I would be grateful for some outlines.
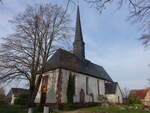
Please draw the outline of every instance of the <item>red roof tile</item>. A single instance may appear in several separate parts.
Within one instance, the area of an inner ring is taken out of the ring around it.
[[[137,96],[138,97],[141,99],[144,99],[148,90],[149,89],[142,89],[138,90],[131,90],[130,93],[129,97]]]

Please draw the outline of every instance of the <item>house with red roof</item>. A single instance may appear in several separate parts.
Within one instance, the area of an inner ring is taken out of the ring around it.
[[[150,89],[138,89],[136,90],[131,90],[130,93],[129,97],[135,97],[135,96],[140,98],[142,103],[147,106],[150,106]]]

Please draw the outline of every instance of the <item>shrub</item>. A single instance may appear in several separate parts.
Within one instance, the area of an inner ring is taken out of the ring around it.
[[[133,105],[134,109],[143,109],[145,107],[141,104],[135,104]]]
[[[0,87],[0,99],[5,99],[6,95],[5,97],[5,92],[4,88]]]
[[[70,75],[69,77],[67,91],[67,97],[68,103],[73,103],[73,97],[75,93],[75,76]]]
[[[59,109],[62,110],[72,110],[82,108],[91,107],[99,105],[96,103],[89,102],[91,103],[86,103],[82,104],[78,103],[74,103],[70,104],[70,103],[59,105]]]
[[[27,105],[28,99],[28,94],[21,94],[20,96],[16,98],[14,104],[17,105]]]
[[[130,97],[128,101],[130,105],[131,104],[141,104],[141,101],[139,97],[135,96],[134,97]]]
[[[103,103],[109,102],[108,101],[108,99],[103,95],[99,95],[98,98],[99,101]]]

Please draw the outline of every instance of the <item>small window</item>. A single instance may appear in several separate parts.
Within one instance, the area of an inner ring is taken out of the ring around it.
[[[89,90],[89,79],[90,78],[86,77],[86,94],[88,94]]]
[[[99,80],[97,80],[97,85],[98,91],[98,95],[100,95],[99,84]]]
[[[74,74],[73,78],[74,77],[73,79],[74,83],[74,89],[76,89],[76,76]]]
[[[118,103],[120,103],[120,97],[118,95]]]

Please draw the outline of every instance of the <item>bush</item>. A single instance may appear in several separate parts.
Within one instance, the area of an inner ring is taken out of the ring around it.
[[[139,97],[135,96],[134,97],[130,97],[128,101],[130,105],[131,104],[141,104],[141,101]]]
[[[108,101],[108,100],[104,95],[100,95],[99,94],[98,99],[101,103],[107,103]]]
[[[91,103],[86,103],[82,104],[78,103],[74,103],[70,104],[71,103],[60,105],[59,104],[59,109],[62,110],[72,110],[82,108],[91,107],[99,105],[96,103],[89,102]]]
[[[40,105],[36,106],[33,108],[34,113],[42,112],[44,108],[43,106],[38,106]]]
[[[73,97],[75,93],[75,76],[70,75],[69,77],[67,91],[67,99],[68,103],[73,103]]]
[[[28,99],[28,94],[21,94],[20,96],[16,98],[14,104],[17,105],[27,105]]]
[[[134,109],[143,109],[145,107],[141,104],[135,104],[133,105]]]

